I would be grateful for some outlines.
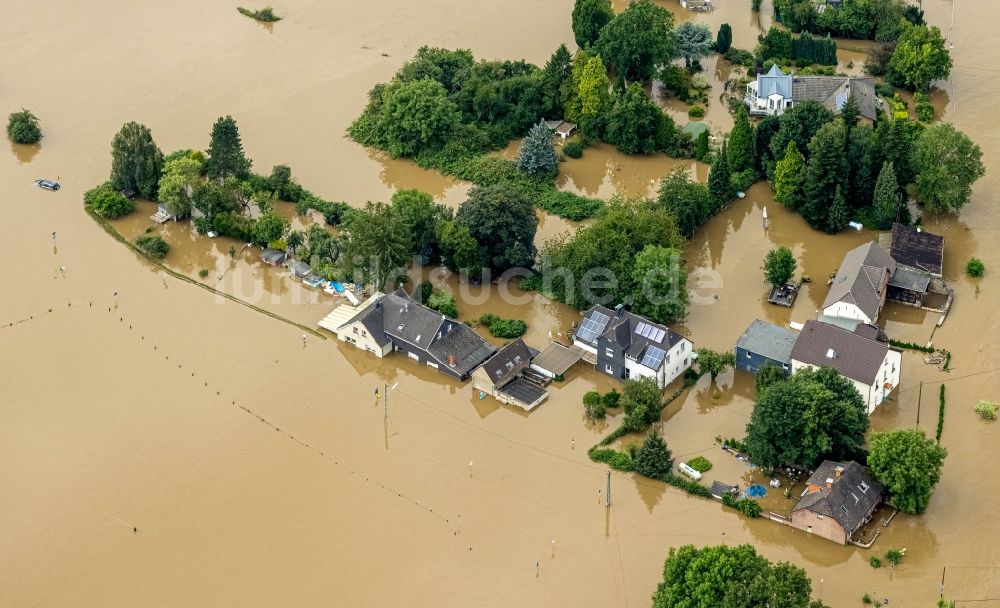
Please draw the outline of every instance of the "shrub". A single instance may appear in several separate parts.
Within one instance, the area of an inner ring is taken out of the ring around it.
[[[885,97],[892,97],[895,95],[895,91],[891,84],[885,83],[876,83],[874,86],[875,91],[878,96]]]
[[[966,270],[967,275],[971,277],[982,277],[985,271],[985,265],[979,258],[973,257],[967,261]]]
[[[138,247],[148,255],[155,258],[163,258],[169,253],[170,247],[160,236],[156,236],[144,234],[136,238],[135,242]]]
[[[600,403],[601,399],[601,394],[597,391],[589,391],[585,393],[582,400],[584,405],[589,407],[594,406]]]
[[[936,349],[933,347],[929,347],[914,343],[901,341],[890,339],[890,345],[897,348],[914,350],[926,353],[933,353]]]
[[[266,7],[260,10],[252,11],[243,7],[237,7],[238,12],[246,16],[261,22],[274,22],[279,21],[283,18],[274,14],[272,7]]]
[[[621,394],[615,389],[613,389],[609,392],[604,394],[601,398],[602,405],[607,409],[612,409],[618,407]]]
[[[573,193],[560,191],[552,188],[532,197],[539,207],[552,214],[574,221],[580,221],[595,216],[602,205],[601,200],[582,196]]]
[[[723,504],[739,511],[744,515],[750,518],[754,518],[759,517],[762,511],[762,507],[755,500],[747,498],[737,499],[728,493],[723,495]]]
[[[905,549],[891,548],[885,554],[885,559],[890,565],[894,566],[899,565],[902,561],[905,555]]]
[[[916,93],[914,97],[917,102],[916,105],[916,113],[917,119],[921,122],[932,122],[934,118],[934,108],[926,96],[920,93]],[[918,101],[918,94],[920,98]]]
[[[976,413],[982,418],[988,420],[995,420],[1000,409],[1000,405],[996,402],[987,400],[980,400],[975,407]]]
[[[697,118],[702,117],[706,114],[704,108],[699,105],[692,105],[688,110],[688,116],[692,118]]]
[[[731,175],[730,180],[733,188],[738,191],[746,191],[757,179],[757,175],[755,170],[751,168]]]
[[[872,598],[867,592],[863,594],[862,599],[862,603],[866,605],[871,605],[872,603]]]
[[[881,568],[882,566],[882,560],[877,556],[872,556],[870,559],[870,565],[874,568]]]
[[[942,382],[940,386],[939,395],[939,415],[936,433],[936,439],[939,443],[942,435],[945,411],[945,386]]]
[[[209,271],[207,268],[203,268],[199,270],[199,277],[203,279],[207,277],[209,273]]]
[[[109,219],[114,219],[131,213],[135,208],[135,202],[114,189],[110,182],[106,182],[84,193],[84,203],[100,216]]]
[[[527,325],[523,320],[513,319],[504,319],[492,314],[484,314],[479,318],[479,322],[486,327],[494,337],[510,339],[517,338],[523,335],[527,329]]]
[[[631,456],[625,452],[619,452],[613,449],[607,448],[592,448],[588,451],[588,455],[593,461],[602,462],[617,470],[629,472],[634,471],[634,466]]]
[[[738,440],[734,438],[727,438],[723,441],[723,445],[728,448],[744,453],[748,452],[748,448],[745,441]]]
[[[458,315],[457,307],[453,295],[437,289],[433,289],[431,294],[427,299],[426,304],[428,307],[441,313],[448,317],[455,319]]]
[[[698,456],[693,458],[687,462],[688,465],[696,470],[701,473],[705,473],[711,469],[713,465],[708,459],[702,456]]]
[[[433,286],[431,282],[427,281],[423,281],[418,286],[416,291],[417,301],[422,304],[425,304],[433,292]]]
[[[581,157],[583,153],[584,147],[580,140],[575,138],[566,142],[563,146],[563,153],[568,157],[576,159]]]
[[[749,51],[743,49],[731,48],[725,53],[724,58],[735,65],[741,65],[748,68],[754,67],[755,61],[753,54]]]
[[[35,144],[41,139],[41,133],[36,116],[26,109],[22,109],[21,111],[10,114],[7,129],[8,136],[15,144]]]

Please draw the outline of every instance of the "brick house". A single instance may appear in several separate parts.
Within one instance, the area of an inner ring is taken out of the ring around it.
[[[833,461],[824,461],[808,479],[807,487],[791,513],[791,526],[841,544],[846,544],[852,540],[852,535],[871,519],[873,513],[882,500],[883,487],[873,479],[866,468],[855,462],[842,463]]]

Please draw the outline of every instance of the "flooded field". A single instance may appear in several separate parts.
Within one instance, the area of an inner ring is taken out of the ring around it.
[[[957,294],[950,316],[939,329],[935,314],[890,305],[883,316],[890,336],[917,342],[930,340],[954,353],[949,374],[906,352],[901,390],[870,419],[876,430],[915,425],[934,432],[938,384],[947,382],[948,397],[942,444],[950,450],[942,481],[923,517],[897,516],[874,547],[907,547],[906,561],[894,571],[871,569],[865,549],[842,547],[766,521],[753,521],[645,478],[613,474],[613,509],[600,502],[607,469],[586,459],[586,448],[619,422],[587,423],[579,403],[584,392],[614,385],[579,365],[531,415],[475,396],[471,388],[397,356],[378,360],[332,339],[301,338],[301,330],[166,275],[139,259],[82,213],[81,193],[108,175],[110,139],[125,120],[147,123],[162,150],[206,146],[214,118],[232,113],[258,171],[285,162],[303,185],[331,201],[386,200],[398,188],[421,188],[451,206],[461,202],[469,185],[372,153],[342,137],[373,84],[386,80],[421,44],[471,48],[479,57],[522,57],[541,64],[560,42],[571,43],[570,1],[496,4],[380,2],[376,13],[344,3],[306,1],[273,7],[285,20],[263,29],[225,3],[77,3],[61,1],[8,6],[0,49],[0,108],[28,107],[41,118],[41,146],[12,146],[0,161],[4,298],[0,299],[0,511],[0,606],[169,605],[646,606],[670,546],[752,542],[767,558],[803,565],[832,607],[857,605],[864,591],[890,597],[895,606],[931,606],[946,569],[945,593],[963,605],[1000,606],[1000,526],[989,498],[1000,486],[987,467],[1000,456],[999,428],[976,418],[971,408],[979,398],[997,398],[996,345],[1000,336],[996,294],[1000,144],[991,102],[999,96],[985,0],[923,2],[928,17],[955,43],[953,76],[935,98],[940,113],[981,145],[988,172],[959,218],[925,218],[926,229],[946,236],[945,276]],[[760,183],[696,234],[685,252],[697,300],[681,329],[699,346],[728,349],[754,317],[781,323],[810,319],[825,296],[825,279],[846,251],[873,234],[820,235],[772,201]],[[262,263],[237,242],[195,238],[184,224],[166,224],[171,269],[224,290],[297,322],[312,325],[336,303]],[[747,482],[751,471],[718,448],[713,437],[741,437],[753,403],[752,379],[729,371],[712,386],[707,377],[664,410],[662,430],[676,457],[704,454],[715,464],[710,478]],[[599,145],[563,165],[560,187],[595,196],[650,194],[676,161],[662,157],[630,158]],[[517,305],[473,292],[459,306],[463,321],[491,311],[529,321],[528,343],[539,348],[574,324],[572,309],[512,289]],[[814,278],[792,310],[768,307],[759,265],[765,252],[779,243],[793,248],[802,272]],[[758,24],[747,3],[718,3],[715,13],[688,14],[672,0],[665,3],[680,17],[734,25],[734,45],[752,49]],[[149,225],[150,204],[116,223],[124,235],[138,235]],[[962,271],[970,254],[985,260],[987,276],[972,281]],[[386,417],[372,398],[375,387],[394,384]],[[545,216],[540,239],[575,227]],[[51,194],[30,185],[38,177],[59,178],[63,190]],[[434,283],[461,290],[454,278],[427,268]],[[765,1],[760,20],[769,25],[770,3]]]

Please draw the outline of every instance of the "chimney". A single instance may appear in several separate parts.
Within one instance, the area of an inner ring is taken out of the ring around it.
[[[453,324],[448,324],[447,328],[446,333],[450,333],[451,329],[452,331]]]
[[[452,353],[448,355],[448,362],[449,366],[453,368],[457,366],[457,359],[455,354],[453,353]]]
[[[623,304],[617,304],[615,308],[616,317],[619,317],[624,313]]]
[[[826,357],[830,359],[834,359],[835,358],[837,354],[835,350],[831,348],[826,352]]]
[[[828,488],[832,488],[832,487],[834,480],[833,478],[827,478],[826,481],[826,487]]]
[[[841,466],[837,466],[835,469],[835,477],[839,478],[843,472],[845,467]]]

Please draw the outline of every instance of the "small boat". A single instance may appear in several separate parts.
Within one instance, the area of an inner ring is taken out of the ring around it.
[[[859,222],[855,221],[850,221],[848,225],[857,231],[861,231],[863,229],[863,225]]]
[[[56,191],[60,189],[60,184],[54,181],[49,180],[45,179],[38,179],[33,182],[37,187],[48,190],[52,191]]]

